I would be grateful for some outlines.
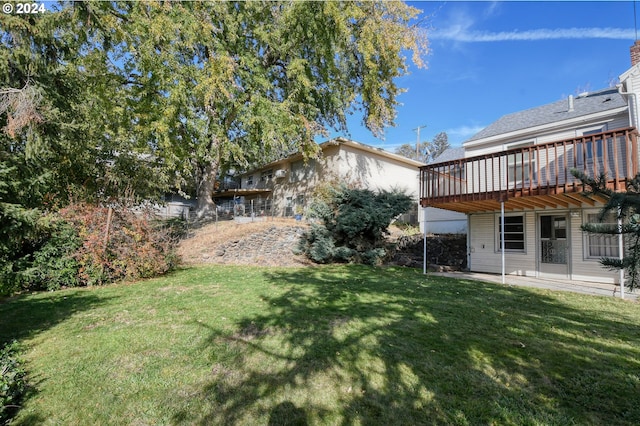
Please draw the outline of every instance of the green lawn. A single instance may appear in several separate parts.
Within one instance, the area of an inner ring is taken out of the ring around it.
[[[291,269],[210,266],[187,269],[163,278],[131,284],[21,296],[0,304],[0,341],[15,338],[21,342],[33,389],[14,424],[90,425],[125,424],[363,425],[463,424],[530,425],[640,424],[640,305],[630,301],[423,276],[413,269],[343,266]]]

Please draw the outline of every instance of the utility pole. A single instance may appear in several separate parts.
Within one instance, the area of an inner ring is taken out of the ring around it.
[[[426,125],[422,125],[412,130],[417,131],[417,135],[416,152],[416,158],[419,158],[419,154],[420,136],[420,132],[421,128],[425,128],[427,127]]]

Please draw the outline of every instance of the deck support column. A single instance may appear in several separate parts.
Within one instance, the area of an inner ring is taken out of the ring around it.
[[[620,207],[618,207],[618,238],[619,258],[622,262],[624,256],[623,255],[623,246],[622,221]],[[621,299],[624,299],[624,268],[619,269],[619,275],[620,295]]]
[[[423,207],[423,274],[427,275],[427,214],[426,207]]]
[[[505,284],[505,229],[504,204],[504,200],[501,200],[501,266],[502,280],[502,284]]]

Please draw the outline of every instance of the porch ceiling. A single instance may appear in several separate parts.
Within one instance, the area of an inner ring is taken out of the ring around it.
[[[570,208],[591,207],[596,205],[596,203],[607,203],[604,197],[593,195],[587,195],[581,192],[551,193],[529,195],[523,196],[521,193],[517,192],[513,194],[494,193],[483,199],[478,199],[477,194],[461,195],[457,197],[446,197],[446,200],[431,199],[428,203],[422,200],[421,205],[424,207],[434,207],[468,214],[482,212],[496,211],[501,209],[501,200],[504,199],[504,207],[506,211],[513,211],[539,209],[555,209]]]

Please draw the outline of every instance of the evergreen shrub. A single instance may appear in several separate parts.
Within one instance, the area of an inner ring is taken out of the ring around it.
[[[367,189],[360,189],[339,185],[316,199],[310,206],[310,218],[319,220],[322,224],[315,224],[302,236],[298,249],[316,263],[343,262],[378,264],[387,253],[385,237],[389,226],[395,218],[409,210],[412,203],[411,198],[400,190],[375,192]]]

